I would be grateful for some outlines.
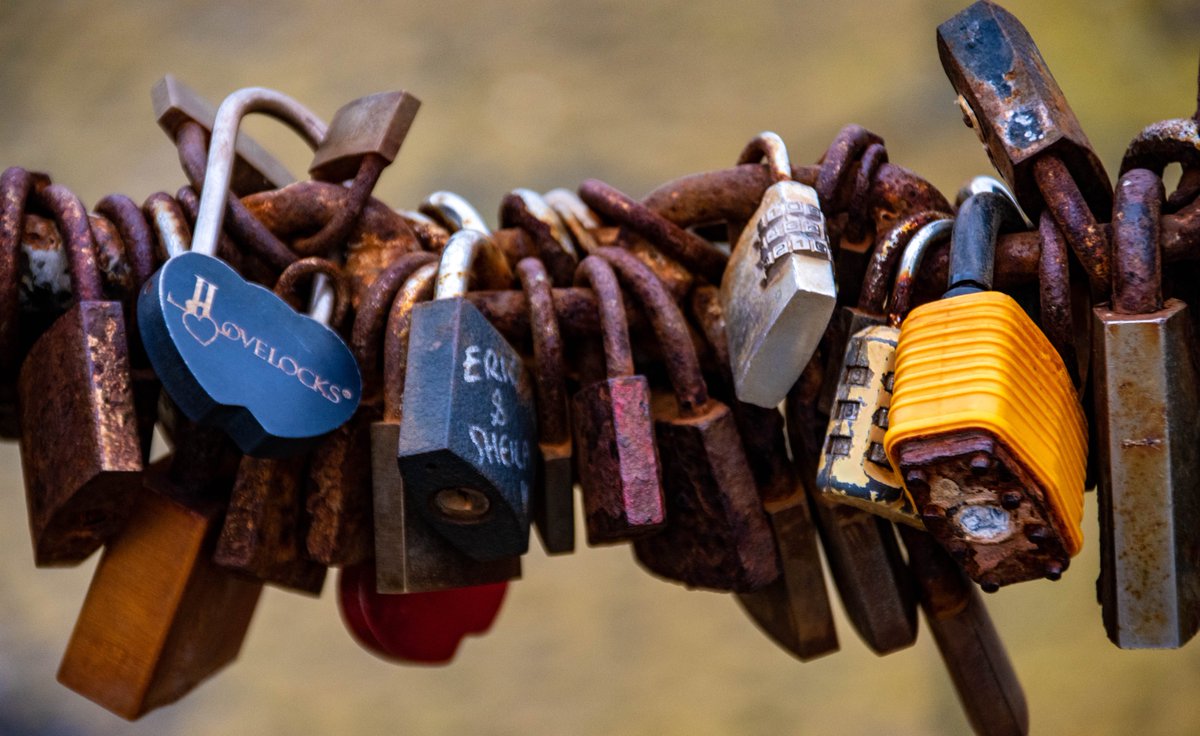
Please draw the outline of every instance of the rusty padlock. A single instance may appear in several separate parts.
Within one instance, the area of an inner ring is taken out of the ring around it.
[[[482,562],[470,557],[436,531],[415,507],[416,501],[408,491],[396,458],[401,433],[413,308],[433,295],[438,266],[431,262],[415,270],[397,292],[389,310],[384,341],[383,390],[383,411],[381,419],[370,427],[371,469],[374,504],[376,589],[381,593],[411,593],[495,583],[519,577],[521,572],[520,558],[514,555]]]
[[[309,455],[305,454],[284,458],[258,458],[247,456],[242,459],[213,559],[219,565],[288,590],[319,596],[326,576],[326,566],[306,556],[305,490],[309,467]],[[323,259],[307,258],[296,262],[281,274],[274,292],[286,301],[293,302],[299,280],[312,276],[310,316],[319,323],[338,329],[349,311],[350,288],[336,265]]]
[[[652,410],[662,469],[667,521],[661,532],[634,541],[635,554],[640,564],[656,574],[695,587],[744,592],[760,589],[779,578],[779,564],[774,542],[730,408],[709,396],[683,315],[659,279],[631,253],[614,247],[601,247],[595,254],[607,260],[647,314],[663,352],[673,391],[652,396]]]
[[[737,601],[757,625],[779,645],[804,662],[838,650],[838,641],[820,556],[818,533],[808,505],[808,495],[788,455],[783,417],[777,408],[764,408],[735,400],[730,403],[764,509],[770,521],[781,563],[781,574],[778,580],[758,591],[736,594]],[[691,302],[693,316],[701,327],[716,360],[720,381],[727,393],[732,391],[732,377],[718,290],[712,286],[701,286],[694,290]]]
[[[1200,626],[1200,587],[1196,575],[1200,557],[1194,536],[1200,527],[1200,431],[1195,420],[1200,409],[1195,348],[1188,305],[1177,299],[1162,299],[1159,219],[1164,192],[1160,177],[1145,169],[1131,169],[1119,179],[1113,221],[1113,295],[1111,303],[1095,307],[1093,364],[1098,442],[1100,450],[1101,570],[1098,587],[1108,638],[1122,648],[1178,648],[1189,642]]]
[[[563,342],[553,301],[550,278],[543,264],[535,258],[525,258],[517,264],[517,274],[529,306],[529,319],[532,339],[540,466],[531,501],[534,525],[548,554],[571,553],[575,547],[574,476],[572,462],[573,455],[570,414],[567,403],[566,370]]]
[[[119,302],[104,300],[91,232],[82,203],[64,187],[52,185],[33,191],[33,200],[50,211],[66,236],[72,285],[77,302],[34,343],[21,367],[18,382],[22,459],[35,560],[37,566],[70,565],[82,561],[118,530],[130,512],[142,468],[142,452],[133,400],[123,311]]]
[[[659,530],[665,519],[662,473],[651,414],[651,393],[647,377],[635,374],[622,293],[612,266],[598,256],[588,256],[580,263],[576,277],[577,285],[589,285],[595,294],[600,315],[605,377],[587,382],[574,397],[572,414],[588,543],[592,546],[629,540]]]
[[[217,430],[199,427],[171,410],[167,411],[175,453],[148,468],[144,476],[146,486],[132,503],[133,514],[102,555],[57,673],[59,682],[122,717],[133,720],[158,707],[174,702],[237,657],[263,586],[217,566],[210,559],[220,525],[222,498],[228,494],[232,476],[232,444]]]

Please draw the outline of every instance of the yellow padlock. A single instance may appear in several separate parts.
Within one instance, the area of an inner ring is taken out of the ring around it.
[[[953,231],[949,290],[943,299],[915,308],[902,325],[895,363],[894,391],[884,445],[927,529],[987,592],[1006,584],[1044,577],[1057,580],[1083,544],[1081,526],[1088,426],[1065,364],[1046,337],[1013,298],[990,290],[996,236],[1003,224],[1019,222],[1019,213],[1007,198],[991,192],[974,195],[962,205]]]

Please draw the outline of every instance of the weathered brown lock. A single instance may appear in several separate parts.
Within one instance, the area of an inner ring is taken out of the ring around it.
[[[850,506],[824,503],[815,485],[816,465],[828,419],[817,410],[816,403],[822,380],[824,357],[818,352],[791,391],[785,406],[787,430],[797,472],[811,503],[825,555],[847,617],[863,641],[876,653],[882,655],[910,646],[915,642],[917,631],[916,602],[892,524],[873,514]]]
[[[1010,736],[1026,734],[1029,730],[1028,708],[1023,690],[1004,647],[976,588],[950,556],[926,533],[902,525],[898,527],[908,555],[908,561],[926,620],[971,727],[975,733],[990,736]]]
[[[743,592],[760,589],[779,578],[779,564],[773,538],[729,407],[709,396],[683,314],[653,272],[627,251],[605,246],[595,253],[610,263],[649,318],[662,351],[674,392],[652,397],[652,412],[662,468],[667,522],[659,533],[634,541],[636,557],[643,566],[659,575],[695,587]]]
[[[305,491],[309,468],[309,454],[305,453],[285,458],[259,458],[246,456],[241,461],[213,559],[219,565],[282,588],[313,595],[320,595],[326,574],[326,566],[306,556]],[[350,304],[350,287],[336,265],[324,259],[310,258],[295,262],[281,274],[274,292],[286,301],[293,301],[300,279],[314,277],[310,314],[319,322],[337,328],[345,319]],[[326,278],[333,286],[326,286]]]
[[[144,490],[129,504],[135,508],[124,528],[109,544],[98,565],[58,671],[59,682],[128,720],[136,719],[153,709],[174,702],[237,657],[263,586],[220,567],[210,560],[221,519],[221,499],[228,494],[232,473],[229,441],[215,429],[200,428],[182,418],[171,423],[175,454],[146,469]]]
[[[589,382],[573,398],[573,423],[579,458],[579,474],[583,495],[588,544],[594,545],[624,541],[659,530],[664,522],[664,501],[661,471],[650,407],[651,399],[649,381],[643,376],[635,375],[623,300],[616,275],[608,262],[597,256],[589,256],[580,263],[576,276],[577,285],[589,285],[595,294],[600,316],[606,378]]]
[[[788,456],[783,417],[777,408],[766,408],[734,400],[730,403],[764,509],[770,521],[781,563],[781,574],[778,580],[755,592],[736,594],[737,601],[757,625],[779,645],[804,662],[838,650],[838,641],[819,551],[818,533],[809,508],[805,489]],[[732,392],[733,380],[724,323],[716,287],[702,286],[693,291],[692,314],[701,327],[714,357],[721,383],[727,395]]]
[[[414,507],[417,502],[408,494],[396,460],[396,449],[399,443],[407,369],[408,346],[414,305],[433,296],[438,264],[430,263],[417,269],[403,284],[391,305],[384,339],[383,398],[382,420],[372,424],[370,430],[371,466],[374,506],[374,526],[377,590],[381,593],[411,593],[494,583],[519,577],[521,572],[520,557],[513,556],[482,562],[470,557],[436,531]]]
[[[306,547],[309,558],[330,566],[349,566],[374,557],[370,426],[382,418],[382,357],[380,348],[391,304],[404,281],[423,265],[436,261],[436,256],[425,251],[403,254],[382,271],[371,283],[356,310],[350,343],[363,377],[364,394],[359,409],[349,422],[335,430],[314,448],[309,467],[308,486],[305,503],[308,525]]]
[[[140,483],[142,457],[132,393],[123,311],[119,302],[104,301],[93,240],[82,203],[65,188],[54,185],[33,192],[33,200],[51,212],[67,240],[72,284],[77,302],[34,343],[23,364],[18,379],[19,406],[22,434],[21,451],[35,561],[38,566],[69,565],[82,561],[120,528],[131,508],[130,502]]]
[[[538,478],[533,490],[531,501],[533,523],[548,554],[572,553],[575,546],[574,481],[572,463],[571,425],[567,403],[566,372],[563,342],[553,301],[550,278],[544,266],[536,258],[526,258],[519,262],[516,270],[528,303],[533,349],[534,378],[540,463]]]

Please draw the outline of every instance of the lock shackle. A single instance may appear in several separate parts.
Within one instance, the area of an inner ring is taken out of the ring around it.
[[[453,234],[442,252],[439,264],[435,299],[442,299],[465,296],[470,286],[472,273],[476,272],[483,277],[484,283],[495,288],[508,288],[512,281],[512,272],[503,253],[490,236],[478,230],[464,229]]]
[[[1009,199],[1017,209],[1026,228],[1031,228],[1032,224],[1021,208],[1010,188],[1003,182],[991,176],[981,175],[972,178],[960,187],[956,194],[955,203],[955,210],[959,209],[967,199],[976,194],[984,192],[989,192],[1002,195]]]
[[[389,310],[384,338],[383,373],[383,422],[397,423],[401,420],[407,363],[409,339],[412,321],[411,313],[415,305],[432,298],[437,275],[437,265],[431,262],[419,267],[406,279],[397,292]]]
[[[882,315],[887,304],[888,296],[894,282],[893,274],[902,255],[905,246],[917,232],[930,223],[946,217],[946,213],[934,210],[923,210],[906,216],[889,229],[876,244],[867,267],[860,290],[857,308],[872,315]]]
[[[1072,310],[1072,291],[1070,278],[1069,249],[1064,237],[1051,213],[1044,209],[1039,218],[1038,230],[1041,249],[1038,264],[1040,327],[1061,358],[1077,390],[1081,390],[1086,373],[1077,360]]]
[[[579,259],[579,254],[564,222],[543,196],[528,188],[518,188],[513,190],[503,198],[500,213],[501,227],[518,227],[530,232],[539,243],[539,248],[544,254],[542,260],[546,260],[545,252],[555,253],[555,248],[570,257],[573,266]]]
[[[309,257],[297,261],[284,270],[278,278],[273,292],[294,308],[301,283],[307,278],[312,279],[308,316],[321,324],[338,329],[348,315],[351,304],[351,288],[345,273],[332,261],[317,257]]]
[[[101,273],[96,254],[97,250],[87,211],[80,199],[63,185],[50,184],[44,187],[34,187],[31,192],[33,202],[49,213],[63,235],[71,286],[76,301],[99,301],[104,299]]]
[[[349,342],[351,350],[358,362],[363,381],[363,403],[372,403],[376,400],[382,370],[380,348],[392,303],[404,282],[421,266],[437,262],[436,254],[425,251],[415,251],[401,255],[379,274],[368,288],[356,311]]]
[[[993,286],[994,258],[997,239],[1002,229],[1018,229],[1021,224],[1019,213],[1012,200],[1001,194],[993,192],[982,192],[967,198],[959,209],[954,224],[950,251],[948,288],[943,298],[965,294],[991,290]]]
[[[127,196],[119,194],[110,194],[101,199],[92,209],[95,213],[113,222],[125,246],[126,253],[132,272],[135,295],[142,284],[151,278],[156,268],[153,237],[151,229],[137,204]]]
[[[591,231],[600,227],[601,223],[595,213],[573,191],[563,188],[556,188],[545,193],[543,197],[567,228],[576,246],[576,253],[591,254],[599,245]]]
[[[1161,177],[1167,165],[1177,162],[1184,169],[1200,168],[1200,125],[1194,117],[1161,121],[1151,124],[1138,133],[1128,145],[1120,165],[1119,174],[1122,175],[1135,168],[1147,169]]]
[[[516,271],[527,302],[533,349],[538,434],[544,442],[559,443],[570,439],[570,428],[567,404],[566,373],[563,341],[552,296],[550,277],[544,265],[537,258],[527,257],[518,262]]]
[[[1116,187],[1112,225],[1113,266],[1112,271],[1112,311],[1121,314],[1147,314],[1161,310],[1163,306],[1160,242],[1160,217],[1164,196],[1164,187],[1158,175],[1147,169],[1132,169],[1121,176]]]
[[[149,196],[143,205],[142,210],[146,218],[150,222],[160,248],[167,259],[187,251],[191,240],[191,229],[181,203],[162,191]]]
[[[253,87],[235,91],[224,100],[218,109],[213,127],[199,209],[192,246],[192,250],[208,256],[215,256],[218,237],[223,223],[236,153],[236,141],[241,120],[250,113],[262,113],[278,119],[299,134],[311,147],[316,148],[325,136],[326,126],[317,116],[296,100],[280,92],[270,89]]]
[[[463,197],[453,192],[441,190],[433,192],[420,203],[418,211],[443,227],[452,234],[461,230],[474,230],[489,235],[491,231],[480,212]]]
[[[738,165],[765,162],[772,184],[792,180],[792,168],[785,143],[779,135],[771,131],[763,131],[749,141],[739,155],[736,164]]]
[[[612,246],[605,246],[597,249],[596,255],[607,261],[614,269],[623,285],[637,298],[655,333],[681,415],[692,416],[699,414],[709,401],[708,390],[703,378],[698,357],[683,314],[662,283],[649,268],[628,251]]]
[[[635,373],[626,312],[620,285],[613,267],[608,260],[598,256],[588,256],[579,265],[576,271],[574,285],[591,287],[595,295],[600,317],[601,331],[607,378],[617,378],[631,376]]]
[[[47,185],[50,180],[46,175],[31,172],[19,167],[10,167],[0,174],[0,362],[4,376],[15,372],[21,360],[19,353],[19,300],[21,275],[20,262],[21,243],[28,196],[34,188]]]
[[[909,311],[912,295],[921,264],[924,258],[931,248],[944,242],[951,237],[954,225],[954,218],[942,218],[929,223],[920,228],[909,240],[901,257],[888,306],[888,318],[890,326],[898,327]]]

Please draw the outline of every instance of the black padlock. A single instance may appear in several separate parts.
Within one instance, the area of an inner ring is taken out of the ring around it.
[[[406,391],[397,457],[406,492],[433,527],[462,551],[481,561],[522,554],[528,549],[529,499],[536,476],[536,426],[532,383],[519,354],[464,296],[475,261],[497,274],[499,287],[511,285],[511,272],[501,252],[485,233],[467,228],[454,234],[443,251],[434,301],[414,306],[406,372]]]

